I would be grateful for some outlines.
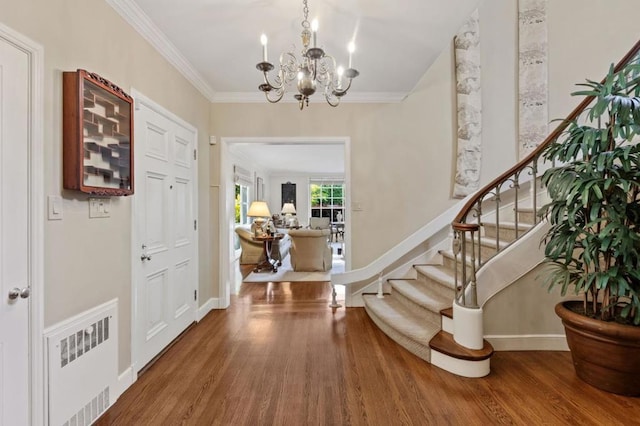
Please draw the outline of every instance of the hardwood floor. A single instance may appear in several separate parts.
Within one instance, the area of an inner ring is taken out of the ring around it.
[[[228,310],[212,312],[189,331],[137,380],[95,424],[102,425],[370,425],[482,425],[505,424],[532,425],[640,425],[640,398],[621,397],[600,391],[580,381],[574,374],[569,352],[497,352],[491,360],[491,375],[482,379],[467,379],[452,375],[419,359],[396,344],[380,331],[361,308],[341,308],[334,312],[329,308],[330,288],[329,283],[244,283]]]

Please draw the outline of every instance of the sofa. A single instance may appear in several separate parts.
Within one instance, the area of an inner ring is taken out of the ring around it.
[[[241,265],[250,264],[258,264],[265,260],[264,257],[263,245],[264,243],[260,241],[254,241],[252,237],[253,235],[249,225],[240,225],[235,228],[236,235],[238,235],[241,249],[240,262]],[[282,239],[273,242],[271,246],[271,258],[277,260],[280,265],[282,260],[288,255],[291,243],[290,236],[286,235]]]
[[[290,251],[291,259],[291,264],[294,271],[303,271],[307,272],[316,271],[327,271],[331,269],[332,265],[332,251],[328,241],[331,233],[330,229],[292,229],[288,232],[291,243]]]

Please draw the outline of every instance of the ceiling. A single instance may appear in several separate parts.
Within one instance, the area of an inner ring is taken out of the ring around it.
[[[320,175],[344,174],[344,145],[340,143],[320,143],[316,144],[302,143],[298,144],[286,143],[234,143],[229,145],[229,150],[234,154],[257,165],[271,175],[284,174],[288,175],[303,174],[316,174]]]
[[[106,0],[123,16],[213,102],[264,100],[264,96],[256,89],[262,78],[255,66],[261,59],[260,35],[264,32],[269,38],[269,59],[273,63],[281,53],[296,45],[295,53],[299,52],[302,15],[302,0]],[[479,0],[309,0],[309,19],[319,18],[318,45],[345,66],[348,58],[347,43],[353,39],[356,45],[352,66],[361,72],[344,101],[399,101],[411,91],[477,4]]]

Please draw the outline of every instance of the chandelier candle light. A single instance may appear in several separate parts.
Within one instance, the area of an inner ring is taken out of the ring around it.
[[[351,87],[352,79],[358,76],[359,72],[352,67],[352,57],[355,50],[355,44],[351,41],[348,46],[349,56],[348,66],[346,70],[340,66],[336,66],[336,60],[331,56],[326,54],[322,48],[317,47],[317,39],[318,21],[314,19],[310,26],[308,19],[308,9],[307,0],[303,0],[303,9],[304,17],[301,34],[302,44],[302,56],[300,61],[292,51],[280,54],[279,69],[274,79],[270,82],[268,73],[275,68],[268,60],[267,44],[268,40],[265,34],[261,35],[262,53],[262,61],[255,66],[264,75],[264,83],[259,85],[259,90],[265,93],[266,99],[271,103],[277,103],[284,97],[285,87],[290,85],[297,78],[297,92],[293,97],[298,101],[301,110],[309,104],[309,97],[315,93],[318,85],[323,88],[325,98],[328,104],[334,107],[338,106],[341,99]],[[347,77],[348,81],[345,88],[343,88],[343,77]],[[309,47],[312,40],[313,46]]]

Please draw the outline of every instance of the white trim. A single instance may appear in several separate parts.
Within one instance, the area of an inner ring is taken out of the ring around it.
[[[121,374],[119,375],[117,383],[117,389],[115,389],[116,393],[114,396],[114,402],[132,385],[137,381],[137,376],[134,371],[133,365],[131,365]]]
[[[40,44],[0,23],[0,36],[26,53],[29,59],[29,84],[30,88],[29,111],[29,232],[29,283],[31,290],[29,315],[30,367],[30,409],[31,425],[44,424],[46,410],[43,330],[44,326],[44,252],[44,159],[43,155],[44,101],[43,89],[44,85],[44,49]]]
[[[403,278],[412,279],[417,277],[417,272],[413,265],[431,264],[438,255],[440,251],[451,247],[451,238],[447,234],[441,241],[435,242],[430,240],[430,249],[408,260],[401,265],[383,274],[382,279],[385,284],[390,279],[399,279]],[[364,300],[361,296],[365,293],[370,293],[377,292],[378,280],[378,276],[373,276],[371,282],[364,285],[356,291],[352,291],[344,294],[350,294],[352,298],[351,305],[345,301],[346,307],[364,307]],[[335,285],[344,285],[335,283],[332,276],[332,283]],[[357,282],[353,282],[349,284],[354,284]],[[439,264],[439,261],[434,264]]]
[[[332,275],[332,283],[336,285],[348,285],[352,283],[360,282],[369,280],[375,277],[403,256],[449,226],[457,214],[468,200],[474,194],[471,194],[448,209],[443,213],[389,250],[365,267],[340,274]]]
[[[432,364],[449,372],[463,377],[474,378],[479,378],[488,375],[490,371],[490,358],[479,361],[473,361],[454,358],[435,350],[431,350],[431,364]]]
[[[408,93],[402,92],[351,92],[341,99],[340,103],[400,103],[407,97]],[[263,93],[257,92],[215,92],[211,101],[213,103],[263,103],[268,104]],[[298,101],[291,96],[285,96],[279,103],[298,103]],[[324,99],[320,96],[310,100],[312,102],[320,102],[325,103]]]
[[[214,91],[204,78],[180,52],[169,39],[153,22],[133,0],[106,0],[107,3],[119,14],[171,64],[204,96],[213,103],[214,97]]]
[[[228,230],[231,226],[231,205],[227,206],[227,202],[231,201],[228,196],[234,184],[233,179],[232,165],[230,159],[229,145],[236,143],[249,143],[297,145],[323,144],[332,145],[343,145],[345,159],[344,182],[347,193],[345,201],[345,226],[351,230],[351,141],[350,137],[309,137],[302,136],[298,137],[220,137],[220,178],[219,205],[220,231],[219,236],[220,252],[219,285],[219,309],[226,309],[230,304],[230,292],[231,284],[230,280],[231,240]],[[349,270],[351,263],[351,231],[345,234],[345,268]],[[347,293],[345,302],[349,303],[350,297]]]
[[[550,334],[548,335],[487,335],[483,337],[491,344],[495,351],[530,351],[534,350],[539,351],[569,351],[565,335],[561,334]]]
[[[198,132],[197,128],[143,94],[132,87],[130,92],[134,100],[135,109],[138,110],[141,104],[171,121],[194,133],[194,147],[198,152],[198,157],[204,154],[200,152],[198,144]],[[139,282],[138,272],[138,268],[132,265],[131,272],[131,357],[133,371],[138,371],[137,363],[139,355],[139,350],[136,337],[138,324],[137,299],[136,283]],[[139,253],[139,247],[136,246],[136,216],[138,214],[137,199],[134,195],[131,201],[131,215],[130,219],[131,233],[131,238],[130,242],[133,259],[135,259],[134,253]],[[199,292],[199,238],[202,227],[200,224],[195,231],[194,242],[194,273],[195,289]],[[193,179],[194,184],[193,193],[193,215],[201,225],[198,207],[199,186],[198,175],[198,160],[194,160]],[[194,316],[193,320],[195,321],[198,313],[198,297],[194,302]],[[134,149],[134,157],[140,153]]]
[[[209,298],[203,305],[198,308],[197,313],[196,321],[199,322],[211,311],[219,307],[219,299],[217,298]]]

